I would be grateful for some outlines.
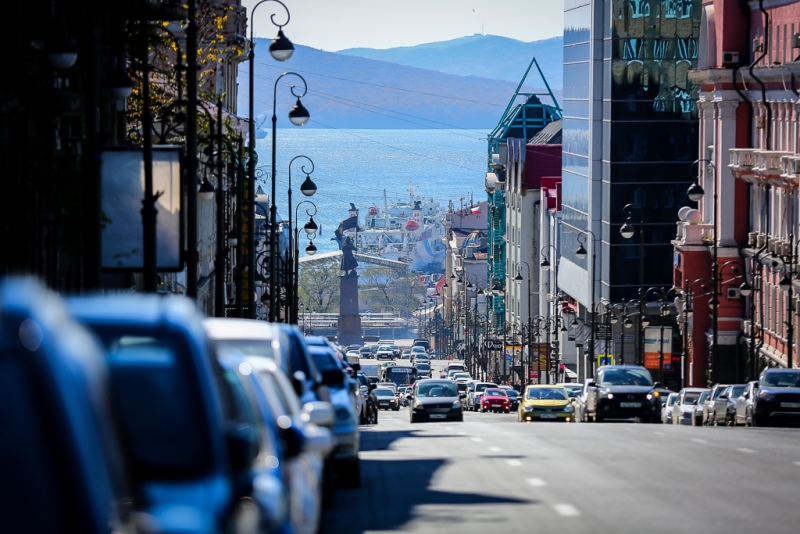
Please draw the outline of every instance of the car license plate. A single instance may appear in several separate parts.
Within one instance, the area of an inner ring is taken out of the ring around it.
[[[430,414],[430,418],[433,419],[444,419],[446,418],[446,414]]]
[[[558,415],[554,414],[541,414],[540,418],[541,417],[543,419],[556,419]]]
[[[782,408],[800,408],[800,403],[790,402],[782,402],[781,405]]]
[[[639,402],[621,402],[620,405],[621,408],[639,408],[641,407],[641,403]]]

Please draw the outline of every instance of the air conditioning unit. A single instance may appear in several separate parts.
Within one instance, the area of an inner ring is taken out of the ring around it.
[[[757,246],[758,238],[758,233],[756,232],[752,232],[748,233],[748,246],[753,247]]]
[[[780,243],[780,254],[783,256],[791,256],[793,251],[792,250],[792,243],[784,241]]]
[[[757,243],[756,245],[759,249],[764,247],[766,242],[766,235],[762,234],[759,233],[757,237]]]
[[[768,243],[768,251],[774,253],[780,253],[777,249],[776,245],[778,242],[778,240],[774,238],[769,238]]]
[[[727,288],[726,295],[728,299],[740,299],[741,297],[741,293],[739,288]]]
[[[723,66],[736,66],[739,62],[739,51],[723,51],[722,56],[722,62]]]
[[[796,315],[800,315],[800,297],[795,297],[794,302],[794,310]]]

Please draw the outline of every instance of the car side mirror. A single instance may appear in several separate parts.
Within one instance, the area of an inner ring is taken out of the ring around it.
[[[587,384],[589,388],[590,387],[594,388],[598,387],[597,383],[593,381],[594,382],[590,382]]]
[[[368,389],[371,392],[377,388],[376,384],[369,384]]]
[[[292,374],[291,381],[292,386],[294,390],[298,397],[302,397],[305,392],[305,382],[306,378],[305,374],[301,371],[297,371]]]
[[[758,389],[760,386],[759,382],[757,380],[754,384],[754,389]]]
[[[361,385],[360,388],[362,392],[367,392],[369,391],[369,387],[367,386]]]
[[[663,389],[663,384],[659,382],[655,382],[653,386],[654,389]]]
[[[284,449],[284,453],[288,458],[292,458],[296,457],[303,452],[305,445],[305,437],[303,432],[293,424],[285,428],[279,427],[279,436],[285,445]]]
[[[320,426],[324,426],[329,427],[333,425],[334,417],[334,411],[331,403],[320,401],[307,402],[303,407],[303,412],[300,418],[305,422]]]
[[[721,394],[719,397],[719,399],[721,399],[725,400],[729,399],[729,395],[727,394]]]

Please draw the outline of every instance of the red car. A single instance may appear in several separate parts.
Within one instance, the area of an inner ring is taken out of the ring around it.
[[[494,411],[497,412],[502,411],[506,413],[510,413],[510,400],[505,390],[496,388],[487,388],[483,393],[480,403],[480,412]]]

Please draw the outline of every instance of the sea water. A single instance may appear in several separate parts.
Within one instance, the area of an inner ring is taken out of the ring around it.
[[[313,197],[305,197],[299,190],[305,178],[302,166],[311,171],[311,165],[303,158],[297,158],[292,165],[292,220],[299,202],[310,199],[316,206],[317,212],[313,219],[323,228],[314,241],[319,253],[337,250],[338,246],[332,239],[340,222],[348,217],[350,202],[359,209],[361,220],[372,205],[384,209],[384,191],[389,203],[409,200],[409,188],[412,184],[417,194],[438,201],[446,209],[452,200],[454,209],[468,205],[470,199],[477,203],[486,199],[484,182],[487,165],[487,131],[476,130],[346,129],[287,128],[277,129],[276,185],[278,213],[283,220],[287,220],[288,166],[294,156],[305,155],[315,162],[311,177],[318,189]],[[258,167],[266,172],[258,184],[268,195],[271,187],[268,174],[271,166],[271,138],[257,140]],[[301,204],[297,212],[301,227],[315,210],[311,204]],[[301,229],[301,252],[307,244]]]

